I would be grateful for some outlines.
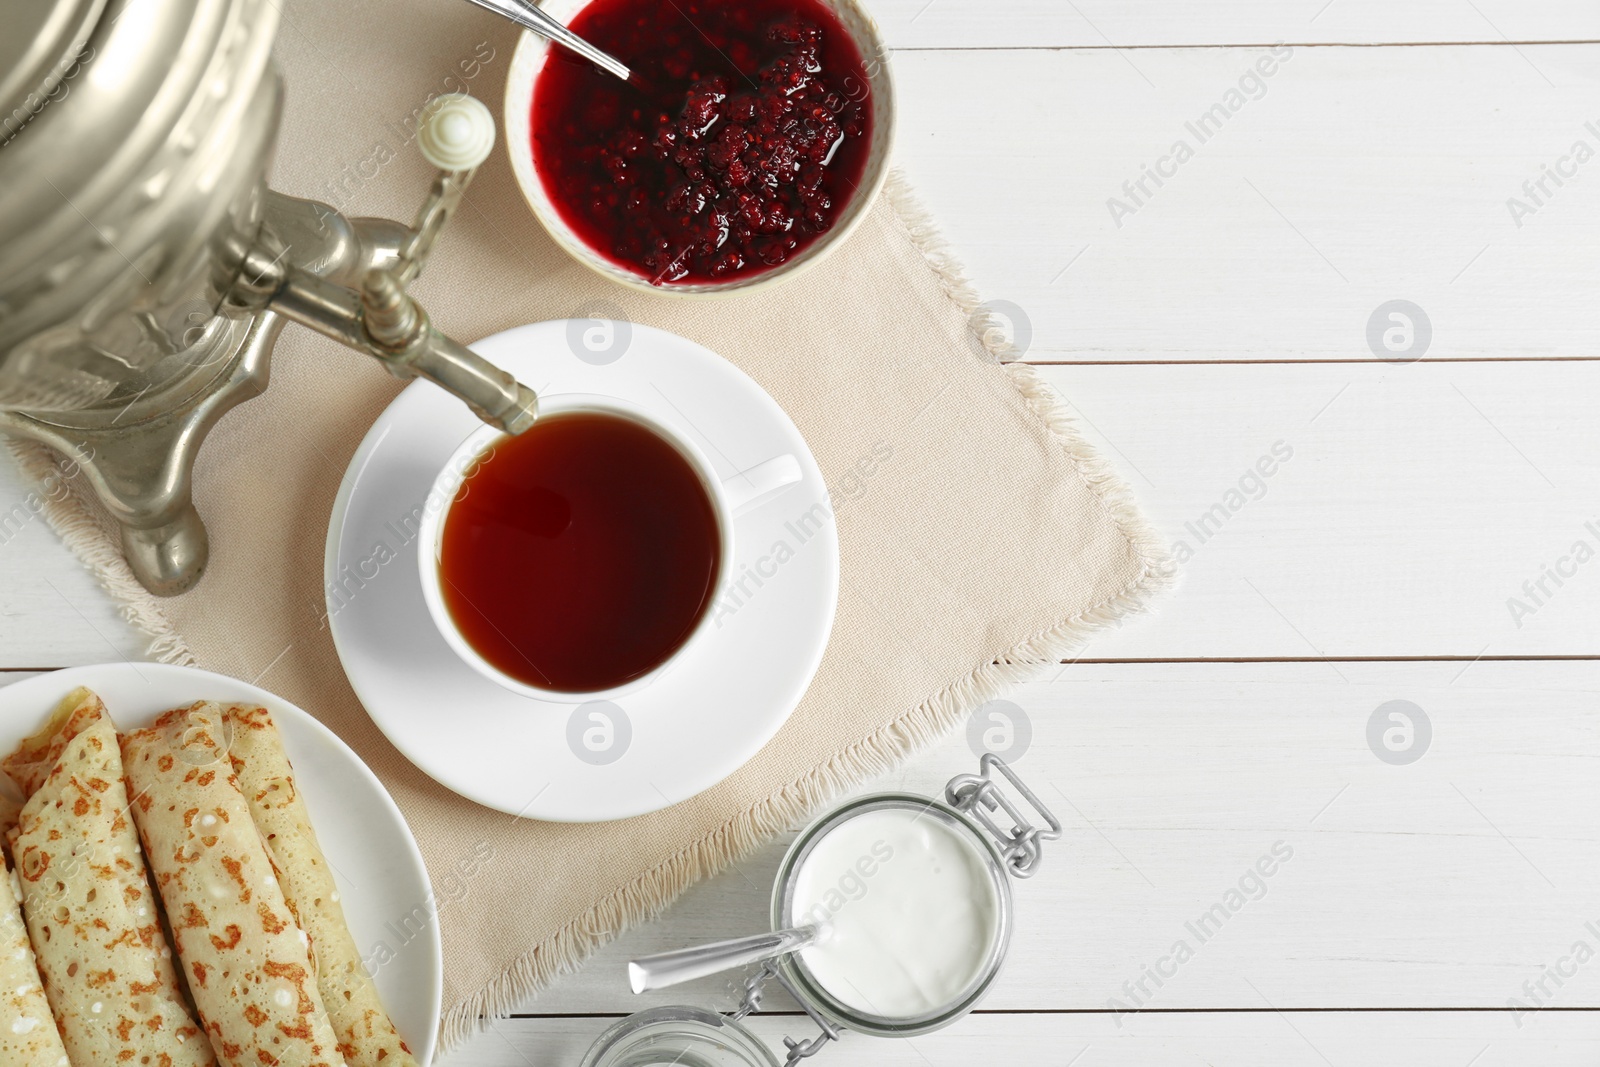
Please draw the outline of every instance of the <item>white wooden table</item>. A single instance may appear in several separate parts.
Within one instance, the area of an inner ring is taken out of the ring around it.
[[[1019,338],[1123,471],[1160,527],[1191,550],[1181,588],[1156,613],[1096,639],[1080,659],[1013,695],[1034,733],[1021,767],[1041,781],[1068,826],[1039,878],[1019,888],[1019,934],[1006,972],[980,1013],[938,1034],[898,1043],[851,1038],[815,1063],[954,1066],[981,1062],[1055,1065],[1568,1065],[1600,1062],[1600,1055],[1600,650],[1600,374],[1600,82],[1600,4],[1554,0],[873,0],[894,52],[903,110],[898,154],[987,297],[1021,308]],[[631,955],[759,927],[781,840],[738,869],[693,890],[659,922],[631,932],[524,1010],[446,1061],[447,1067],[569,1066],[609,1020],[666,997],[630,998],[620,964]],[[31,521],[0,546],[0,676],[138,654],[141,643],[41,522]],[[1432,729],[1423,757],[1406,765],[1380,759],[1368,741],[1369,718],[1392,699],[1420,707]],[[1415,312],[1409,352],[1369,347],[1369,318],[1393,299],[1422,308],[1432,335],[1419,361]],[[960,736],[914,762],[887,784],[933,790],[974,759]],[[1189,927],[1242,882],[1249,895],[1202,944]],[[676,989],[670,999],[730,1006],[728,982]],[[1248,872],[1277,845],[1293,853],[1258,889]],[[24,500],[14,472],[0,471],[0,516]],[[1248,472],[1276,447],[1293,455],[1259,482]],[[805,1024],[782,1015],[758,1023],[774,1039]]]

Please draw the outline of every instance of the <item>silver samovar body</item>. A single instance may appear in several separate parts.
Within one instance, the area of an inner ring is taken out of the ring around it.
[[[533,393],[435,329],[406,290],[493,139],[493,121],[481,104],[460,98],[436,100],[423,125],[447,110],[452,121],[417,139],[441,171],[413,223],[344,217],[326,205],[276,194],[264,184],[280,118],[281,84],[270,54],[279,16],[273,0],[7,0],[0,12],[0,432],[44,442],[71,459],[121,526],[123,550],[140,582],[157,595],[180,594],[201,578],[207,558],[207,534],[190,498],[193,460],[206,434],[224,412],[266,388],[269,353],[285,322],[299,322],[377,358],[398,377],[428,377],[463,398],[482,418],[515,434],[533,423],[538,405]]]

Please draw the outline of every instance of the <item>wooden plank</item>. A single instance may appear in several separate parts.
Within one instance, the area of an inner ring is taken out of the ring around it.
[[[1600,536],[1585,526],[1600,521],[1600,470],[1589,459],[1600,450],[1600,366],[1592,363],[1388,364],[1372,361],[1358,365],[1048,367],[1043,370],[1177,552],[1190,551],[1178,588],[1155,612],[1095,638],[1084,653],[1091,658],[1592,655],[1600,648],[1600,564],[1577,565],[1570,557],[1578,540],[1600,549]],[[33,521],[0,554],[0,666],[46,666],[138,655],[141,644],[42,521]],[[23,498],[14,480],[0,484],[0,510]],[[1544,571],[1558,566],[1573,572],[1558,588]]]
[[[1032,741],[1016,764],[1057,810],[1066,828],[1041,875],[1017,888],[1019,937],[986,1007],[998,1010],[1107,1010],[1113,1002],[1162,1010],[1257,1007],[1262,993],[1278,1008],[1505,1008],[1513,1000],[1563,1009],[1600,1005],[1600,970],[1570,961],[1578,941],[1600,949],[1592,903],[1600,886],[1600,828],[1594,819],[1592,767],[1600,746],[1591,711],[1600,664],[1347,664],[1076,665],[1054,680],[1021,686],[1004,712],[1031,726]],[[686,1000],[726,1009],[736,1000],[736,980],[714,979],[637,999],[626,992],[623,965],[631,956],[760,928],[782,840],[690,893],[663,920],[629,932],[527,1007],[541,1013],[606,1013]],[[1367,721],[1379,706],[1397,698],[1421,707],[1433,730],[1423,758],[1403,767],[1384,762],[1367,746]],[[965,736],[957,736],[870,788],[933,791],[975,761]],[[1264,885],[1202,943],[1188,925],[1219,903],[1280,840],[1294,852]],[[1195,953],[1158,990],[1143,976],[1182,939]],[[1557,986],[1547,972],[1555,966],[1577,971]],[[1556,1013],[1535,1011],[1524,1023],[1543,1025]],[[1128,994],[1122,984],[1142,981],[1150,995]]]
[[[1600,447],[1600,367],[1593,363],[1387,364],[1376,361],[1357,365],[1052,367],[1044,372],[1080,417],[1080,425],[1134,488],[1142,506],[1185,562],[1177,591],[1160,602],[1157,612],[1091,639],[1089,657],[1140,657],[1592,655],[1600,651],[1600,563],[1573,561],[1577,541],[1600,551],[1600,476],[1592,458]],[[1558,586],[1544,572],[1557,566],[1572,573]]]
[[[906,1046],[858,1043],[837,1050],[844,1063],[866,1055],[971,1056],[976,1041],[1022,1042],[1016,1049],[1060,1048],[1052,1034],[1077,1033],[1111,1063],[1194,1062],[1176,1057],[1239,1050],[1226,1063],[1295,1063],[1297,1030],[1330,1062],[1564,1063],[1566,1054],[1593,1056],[1596,1019],[1563,1013],[1598,1003],[1600,973],[1573,962],[1576,943],[1600,944],[1591,927],[1600,849],[1589,770],[1600,744],[1588,711],[1600,674],[1596,664],[1479,663],[1463,673],[1459,664],[1233,665],[1078,665],[1055,680],[1022,687],[1005,713],[1029,720],[1033,740],[1016,764],[1052,800],[1067,830],[1040,876],[1018,887],[1018,939],[986,1010],[1087,1010],[1095,1015],[976,1017],[943,1035]],[[782,841],[689,894],[663,921],[634,930],[528,1007],[539,1012],[617,1012],[673,1000],[730,1007],[734,983],[716,979],[641,999],[626,994],[620,965],[631,955],[727,934],[760,923]],[[1193,955],[1143,1005],[1159,1011],[1199,1007],[1484,1007],[1485,1014],[1180,1016],[1107,1011],[1179,938],[1195,941]],[[591,1040],[603,1020],[518,1020],[447,1061],[453,1067],[517,1062],[572,1062],[569,1044]],[[1404,767],[1381,761],[1366,744],[1371,711],[1393,699],[1411,700],[1429,716],[1433,733],[1424,757]],[[1221,901],[1277,840],[1293,847],[1292,856],[1203,944],[1186,925]],[[873,786],[930,792],[974,761],[965,737],[957,737]],[[1547,1011],[1513,1013],[1507,1004],[1535,1005],[1524,983],[1544,991]],[[1322,1035],[1356,1034],[1372,1045],[1329,1044]],[[1086,1030],[1037,1031],[1051,1018]],[[763,1021],[770,1037],[798,1020]],[[1253,1031],[1263,1020],[1282,1024],[1282,1032]],[[1555,986],[1550,971],[1574,971]]]
[[[1561,1009],[1600,1005],[1600,962],[1576,967],[1569,958],[1579,940],[1600,953],[1600,833],[1593,766],[1600,750],[1593,695],[1600,683],[1600,663],[1079,665],[1018,689],[1002,712],[1031,726],[1031,743],[1015,764],[1054,808],[1066,828],[1038,876],[1016,887],[1018,937],[985,1007],[1000,1010],[1104,1010],[1121,1004],[1165,1010],[1261,1008],[1264,995],[1278,1008],[1495,1008],[1535,1003],[1523,984],[1544,985],[1543,1004]],[[786,841],[778,841],[682,898],[662,920],[630,931],[523,1009],[528,1012],[593,1014],[688,1002],[726,1010],[737,1002],[738,977],[721,977],[634,998],[626,989],[625,962],[635,956],[765,928],[771,884]],[[1367,743],[1368,724],[1377,708],[1395,699],[1415,703],[1432,728],[1421,758],[1407,766],[1384,762]],[[888,788],[933,793],[976,761],[965,735],[954,737],[863,791]],[[1250,873],[1275,848],[1293,851],[1267,878]],[[1217,904],[1237,904],[1224,922],[1190,929]],[[1557,966],[1576,972],[1557,987],[1545,972]],[[1168,958],[1186,940],[1193,956],[1180,964]],[[1157,965],[1169,973],[1159,988],[1144,973]]]
[[[1588,1067],[1600,1053],[1600,1018],[1588,1013],[1551,1016],[1517,1031],[1502,1013],[1263,1013],[1152,1015],[1137,1017],[1120,1029],[1106,1016],[1058,1015],[974,1015],[942,1031],[906,1040],[877,1040],[848,1033],[839,1045],[827,1048],[818,1062],[853,1067],[967,1067],[973,1064],[1014,1064],[1047,1067],[1193,1067],[1200,1064],[1225,1064],[1229,1067],[1410,1067]],[[440,1067],[528,1067],[578,1063],[589,1046],[614,1019],[516,1019],[503,1022],[440,1063]],[[812,1031],[803,1019],[756,1017],[751,1028],[779,1053],[785,1035],[809,1037]]]
[[[1600,941],[1590,930],[1600,839],[1592,818],[1590,767],[1600,747],[1588,710],[1600,673],[1594,664],[1480,664],[1463,674],[1458,664],[1361,664],[1327,665],[1076,666],[1057,679],[1020,688],[1008,714],[1028,717],[1033,741],[1016,765],[1051,798],[1067,829],[1040,876],[1018,888],[1018,941],[987,1009],[1105,1009],[1124,981],[1137,981],[1196,916],[1216,904],[1276,839],[1296,849],[1257,899],[1249,900],[1146,1004],[1155,1009],[1271,1003],[1284,1010],[1310,1006],[1505,1006],[1514,997],[1532,1005],[1522,983],[1544,983],[1555,1010],[1595,1005],[1600,977],[1583,968],[1557,988],[1546,972],[1570,964],[1572,945]],[[1330,1062],[1409,1062],[1560,1063],[1553,1051],[1593,1054],[1595,1020],[1548,1010],[1517,1017],[1501,1009],[1468,1026],[1460,1014],[1305,1016],[1177,1016],[1051,1016],[1091,1028],[1081,1041],[1139,1057],[1086,1062],[1134,1063],[1237,1047],[1227,1063],[1296,1063],[1291,1030],[1300,1029]],[[626,994],[619,965],[630,955],[717,936],[760,922],[782,842],[693,892],[664,921],[635,930],[529,1007],[541,1012],[618,1012],[673,999],[726,1007],[734,999],[730,982],[711,981],[643,999]],[[565,1045],[544,1046],[546,1027],[586,1044],[601,1021],[510,1022],[448,1063],[483,1067],[534,1054],[536,1062],[572,1062]],[[1427,712],[1434,730],[1425,756],[1407,767],[1381,762],[1366,745],[1370,711],[1391,699],[1409,699]],[[972,1055],[972,1040],[1023,1041],[1018,1050],[1050,1045],[1039,1017],[979,1016],[942,1036],[907,1046],[871,1044],[872,1054]],[[960,736],[873,786],[932,791],[975,758]],[[1327,1045],[1322,1034],[1382,1035],[1372,1047]],[[1261,1020],[1283,1021],[1283,1033],[1250,1035]],[[1407,1042],[1422,1036],[1439,1059],[1421,1058]],[[1436,1045],[1468,1034],[1478,1043],[1464,1050]],[[862,1062],[860,1044],[840,1049],[841,1062]],[[772,1035],[796,1021],[762,1023]]]
[[[1444,0],[1227,0],[1199,5],[1176,0],[1011,0],[998,4],[975,0],[871,0],[869,5],[891,46],[898,48],[1019,48],[1268,44],[1276,42],[1366,44],[1432,42],[1591,40],[1600,37],[1600,11],[1580,0],[1546,0],[1534,5],[1508,0],[1476,0],[1471,5]]]
[[[0,449],[0,668],[72,665],[141,657],[147,644],[119,615],[111,600],[91,574],[77,562],[40,515],[37,497],[31,496],[9,454]]]
[[[1373,359],[1367,324],[1382,305],[1401,298],[1421,307],[1432,328],[1424,358],[1594,357],[1600,329],[1600,187],[1572,157],[1576,141],[1600,153],[1600,114],[1592,100],[1600,47],[1297,48],[1275,56],[1263,49],[902,53],[896,57],[903,122],[896,152],[985,297],[1020,306],[1030,323],[1029,358],[1074,360]],[[1580,176],[1558,188],[1543,169],[1559,167]],[[1199,137],[1191,127],[1215,105],[1223,109]],[[1160,186],[1144,176],[1147,165],[1168,171]],[[1533,211],[1512,219],[1512,197]]]

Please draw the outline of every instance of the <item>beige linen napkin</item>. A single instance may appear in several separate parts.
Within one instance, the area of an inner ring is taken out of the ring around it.
[[[690,884],[719,870],[852,785],[892,767],[1044,661],[1056,660],[1090,630],[1133,609],[1165,581],[1164,555],[1117,480],[1081,440],[1030,367],[1002,364],[974,331],[974,302],[896,178],[857,232],[825,264],[774,290],[706,304],[628,292],[584,270],[555,248],[526,210],[498,147],[440,244],[416,292],[442,329],[464,339],[577,312],[596,299],[709,346],[755,377],[797,421],[835,494],[843,573],[836,624],[817,679],[783,731],[738,773],[695,798],[653,815],[593,827],[523,822],[475,805],[435,784],[389,745],[352,695],[321,619],[323,542],[339,478],[366,429],[400,388],[374,362],[291,325],[278,345],[271,390],[224,418],[199,457],[196,500],[213,533],[211,569],[195,593],[164,603],[142,595],[115,551],[103,515],[74,496],[50,510],[55,525],[156,639],[153,655],[255,680],[329,723],[382,778],[409,820],[442,898],[446,977],[443,1046],[454,1046],[492,1014],[506,1013],[624,927],[655,915]],[[440,0],[346,0],[287,5],[277,48],[288,91],[274,187],[329,201],[344,212],[410,219],[431,175],[410,141],[416,114],[435,93],[467,89],[497,108],[517,31],[463,3]],[[866,477],[851,472],[878,447],[891,454]],[[25,465],[42,475],[48,458],[28,448]]]

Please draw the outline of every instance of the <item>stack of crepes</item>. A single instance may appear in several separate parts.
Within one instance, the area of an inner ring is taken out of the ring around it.
[[[9,872],[0,890],[0,1066],[16,1067],[417,1067],[380,1003],[344,920],[337,890],[270,714],[262,707],[201,702],[163,714],[152,726],[119,737],[100,698],[81,688],[64,699],[44,727],[0,763],[22,792],[22,805],[1,807]]]

